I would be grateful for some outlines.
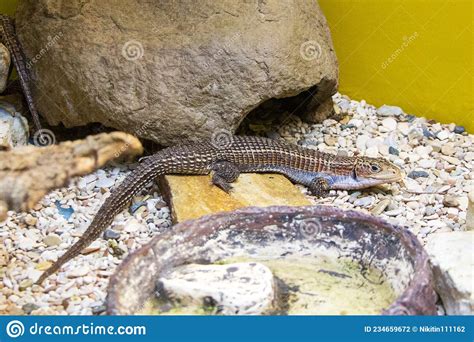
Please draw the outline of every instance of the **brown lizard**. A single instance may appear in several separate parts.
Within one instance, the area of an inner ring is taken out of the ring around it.
[[[0,14],[0,41],[6,46],[10,53],[15,67],[17,71],[21,86],[30,112],[32,116],[35,127],[41,133],[42,132],[37,109],[33,100],[30,84],[30,79],[26,64],[26,60],[24,56],[19,42],[16,36],[13,19],[6,15]]]
[[[231,183],[237,179],[240,173],[250,172],[267,173],[272,172],[282,174],[295,183],[304,184],[315,196],[323,196],[331,189],[361,189],[381,184],[401,181],[402,174],[399,168],[386,160],[366,157],[342,157],[292,145],[280,140],[272,140],[260,137],[234,136],[229,142],[221,145],[209,141],[198,143],[180,145],[164,149],[159,152],[144,159],[138,167],[127,176],[121,184],[114,189],[101,207],[90,225],[81,238],[48,269],[42,274],[37,283],[41,283],[65,263],[76,256],[102,233],[113,221],[115,216],[123,210],[137,193],[144,188],[146,184],[160,175],[169,174],[183,174],[200,175],[211,174],[212,183],[227,192],[232,191]]]

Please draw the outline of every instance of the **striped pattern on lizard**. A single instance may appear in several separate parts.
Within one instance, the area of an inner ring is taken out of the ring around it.
[[[41,125],[39,119],[39,115],[34,102],[31,89],[29,73],[27,69],[26,59],[16,35],[14,23],[12,18],[4,14],[0,14],[0,41],[6,46],[10,53],[15,67],[16,68],[25,99],[33,119],[33,121],[37,131],[41,132]]]
[[[361,189],[385,183],[402,181],[402,173],[398,167],[383,159],[363,157],[342,157],[296,146],[280,140],[273,140],[261,137],[235,136],[227,143],[219,145],[210,141],[175,146],[164,149],[159,152],[144,159],[138,167],[127,176],[121,184],[114,189],[101,207],[90,225],[81,238],[41,275],[37,282],[39,284],[68,261],[78,255],[112,223],[116,215],[126,208],[134,196],[159,175],[170,174],[202,175],[211,174],[212,183],[227,192],[232,191],[231,183],[237,179],[240,173],[250,172],[267,173],[280,173],[295,183],[306,185],[315,196],[325,196],[330,189]]]

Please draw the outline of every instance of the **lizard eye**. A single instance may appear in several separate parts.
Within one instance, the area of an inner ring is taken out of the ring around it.
[[[376,165],[377,164],[372,164],[371,167],[371,171],[375,173],[376,172],[380,172],[381,169],[380,166]]]

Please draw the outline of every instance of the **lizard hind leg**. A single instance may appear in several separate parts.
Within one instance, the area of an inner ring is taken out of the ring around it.
[[[313,195],[319,197],[325,197],[329,194],[330,186],[328,179],[321,177],[315,177],[311,182],[308,188]]]
[[[218,161],[213,163],[211,167],[211,179],[212,183],[220,188],[228,194],[232,189],[231,183],[237,180],[240,174],[239,168],[234,164],[230,162],[226,161]]]

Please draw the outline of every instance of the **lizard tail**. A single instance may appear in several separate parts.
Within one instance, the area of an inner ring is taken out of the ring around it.
[[[97,214],[90,225],[78,241],[72,246],[54,263],[42,274],[36,282],[39,285],[49,276],[58,270],[67,262],[71,259],[79,255],[83,249],[100,236],[105,229],[112,223],[117,214],[124,210],[135,194],[142,190],[148,182],[152,180],[159,175],[163,173],[162,167],[158,164],[153,165],[149,160],[144,160],[138,167],[127,176],[121,184],[112,191],[110,196],[105,201],[100,208]]]

